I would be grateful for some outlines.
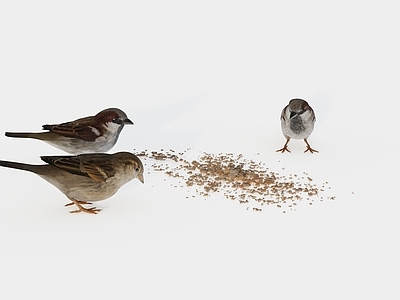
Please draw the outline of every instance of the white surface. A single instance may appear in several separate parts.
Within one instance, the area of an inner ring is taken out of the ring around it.
[[[398,107],[399,57],[397,6],[388,1],[374,5],[353,1],[337,1],[331,4],[314,1],[287,1],[275,6],[258,1],[203,1],[193,4],[183,1],[151,2],[132,4],[128,1],[70,1],[65,3],[50,1],[0,3],[0,97],[2,105],[0,131],[40,130],[42,124],[66,121],[95,113],[107,107],[120,107],[136,124],[125,128],[113,152],[124,150],[191,149],[193,156],[200,151],[241,153],[251,159],[256,153],[274,171],[307,172],[318,182],[328,181],[337,200],[322,202],[285,214],[275,207],[268,207],[260,213],[245,210],[243,205],[219,197],[186,199],[187,190],[170,187],[173,180],[160,173],[146,174],[144,186],[138,181],[129,182],[112,198],[100,203],[103,210],[99,215],[71,215],[63,205],[68,201],[59,191],[33,174],[0,168],[2,195],[0,202],[0,298],[17,299],[39,296],[43,299],[91,298],[142,299],[291,299],[398,299],[397,276],[399,265],[398,227]],[[275,153],[284,143],[279,121],[281,110],[294,97],[305,98],[316,111],[317,123],[309,141],[319,154],[304,154],[305,144],[300,141],[290,141],[291,154]],[[39,156],[63,153],[46,144],[35,141],[10,139],[2,136],[0,159],[39,163]]]

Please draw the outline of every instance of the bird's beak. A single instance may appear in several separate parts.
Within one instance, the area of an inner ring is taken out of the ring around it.
[[[143,174],[137,174],[137,178],[144,184],[144,178]]]
[[[290,119],[291,119],[297,115],[299,113],[293,112],[291,112],[290,115]]]
[[[130,119],[126,119],[122,122],[125,124],[128,124],[133,125],[134,124]]]

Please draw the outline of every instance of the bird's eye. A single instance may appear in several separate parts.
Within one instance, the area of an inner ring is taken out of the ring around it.
[[[140,168],[135,168],[135,171],[138,172],[140,171]]]
[[[113,123],[120,124],[122,123],[121,119],[117,118],[114,118],[112,121]]]

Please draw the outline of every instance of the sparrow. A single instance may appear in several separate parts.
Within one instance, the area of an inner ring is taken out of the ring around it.
[[[286,142],[282,148],[275,151],[284,153],[286,151],[290,152],[287,146],[291,138],[296,139],[303,139],[307,145],[305,152],[310,151],[311,153],[318,152],[309,145],[307,139],[313,131],[316,118],[313,110],[310,106],[305,100],[301,99],[292,99],[289,103],[283,110],[281,114],[281,126],[282,132],[286,139]]]
[[[83,212],[95,214],[102,210],[95,207],[86,208],[82,206],[86,204],[90,205],[92,201],[100,201],[108,198],[114,195],[118,190],[122,186],[137,177],[144,184],[144,168],[140,159],[134,154],[127,152],[119,152],[114,154],[95,153],[89,154],[83,154],[76,156],[41,156],[41,159],[48,164],[36,165],[0,160],[0,166],[28,171],[36,174],[56,187],[72,201],[64,206],[76,205],[78,209],[69,212],[74,213]]]
[[[43,125],[41,128],[47,132],[31,133],[7,132],[4,134],[8,137],[23,138],[31,138],[41,140],[68,153],[75,155],[86,153],[96,153],[109,151],[116,143],[121,131],[126,124],[133,124],[133,122],[127,118],[127,115],[121,110],[117,108],[109,108],[100,112],[94,116],[84,117],[77,120],[59,124],[49,125]]]

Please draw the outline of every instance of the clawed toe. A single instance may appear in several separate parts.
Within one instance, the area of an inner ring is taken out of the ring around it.
[[[309,151],[311,153],[317,152],[316,153],[320,152],[316,150],[311,148],[312,147],[307,147],[305,151],[304,152],[304,153]]]
[[[69,212],[71,213],[77,213],[84,212],[92,214],[96,214],[102,210],[100,209],[98,209],[94,207],[90,208],[83,208],[83,207],[77,210],[71,211]]]
[[[287,147],[288,144],[290,140],[290,138],[286,137],[287,138],[286,142],[283,147],[284,148],[282,148],[278,150],[275,151],[278,152],[284,153],[286,151],[290,153],[291,152]]]
[[[282,148],[275,151],[278,152],[284,153],[286,151],[290,153],[291,151],[285,146]]]
[[[75,204],[78,208],[77,210],[71,211],[69,212],[72,213],[78,213],[83,212],[92,214],[96,214],[102,210],[95,207],[87,208],[86,208],[81,205],[84,204],[92,204],[92,203],[85,201],[80,201],[72,199],[72,202],[65,205],[65,206],[69,206]]]
[[[314,152],[318,153],[319,151],[316,150],[311,148],[310,144],[308,143],[307,139],[304,139],[305,142],[307,147],[306,146],[306,151],[305,149],[304,153],[309,151],[310,153],[314,153]]]
[[[320,152],[312,148],[311,147],[308,142],[307,139],[304,139],[304,141],[306,144],[306,151],[305,149],[304,153],[309,151],[311,153],[316,153]],[[288,149],[287,145],[289,141],[289,139],[288,139],[284,146],[282,146],[284,147],[278,150],[275,151],[278,152],[284,153],[286,151],[290,153],[292,152]]]

